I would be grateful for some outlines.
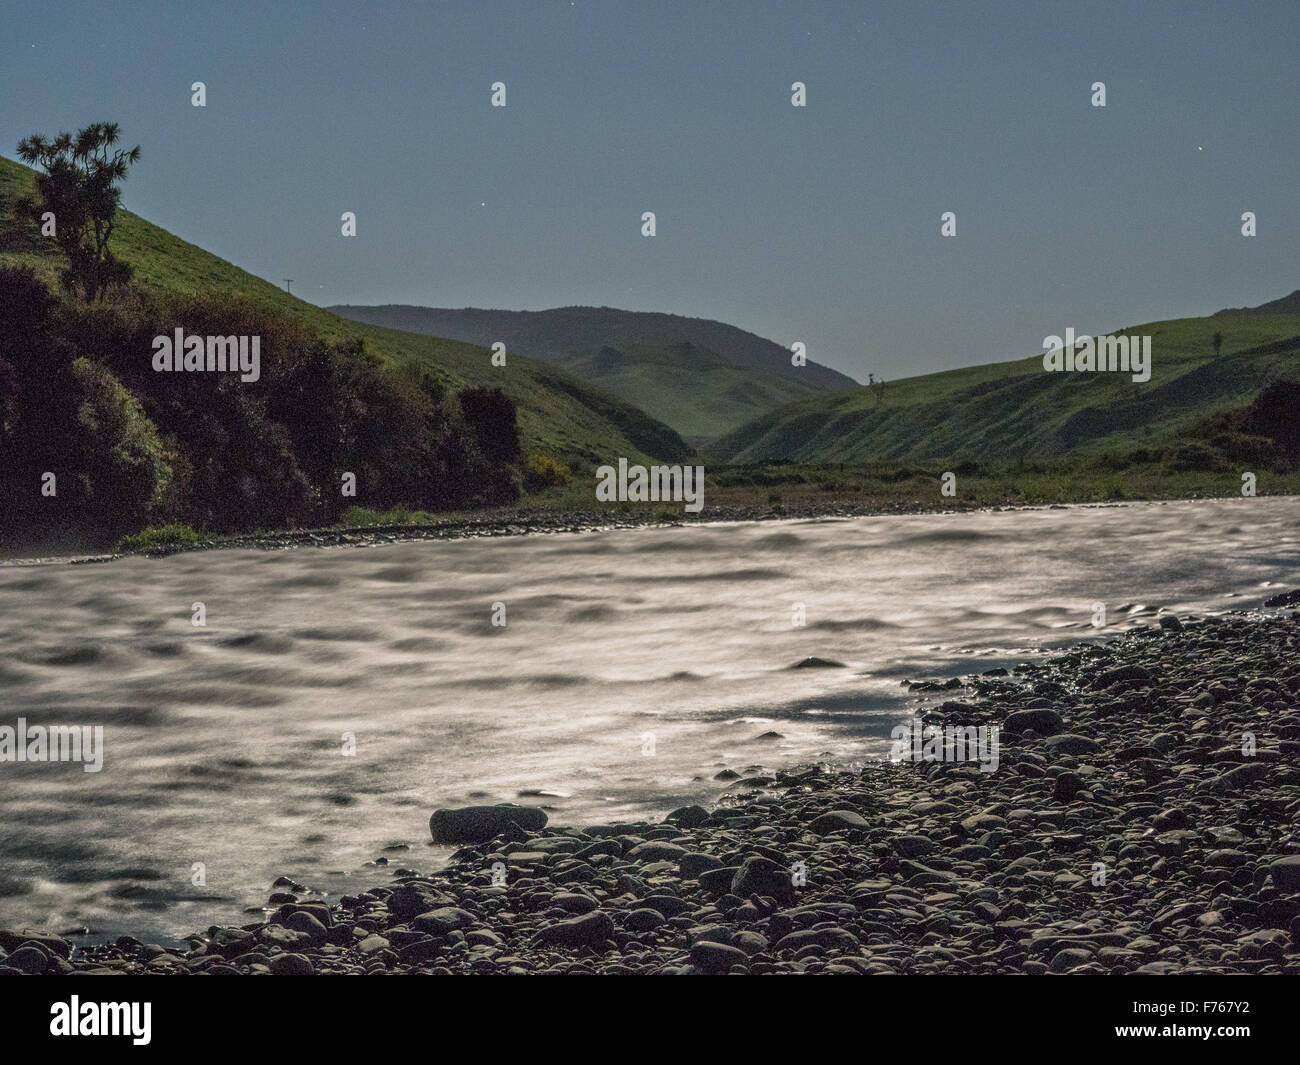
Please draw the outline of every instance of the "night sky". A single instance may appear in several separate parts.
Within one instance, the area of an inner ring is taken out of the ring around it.
[[[185,238],[316,303],[400,303],[533,309],[583,303],[721,319],[784,343],[805,340],[809,356],[865,380],[868,371],[893,378],[1042,351],[1042,337],[1072,327],[1082,334],[1267,301],[1300,287],[1294,252],[1300,232],[1300,5],[1293,3],[868,4],[864,3],[375,3],[269,4],[0,3],[0,153],[14,159],[19,138],[112,119],[144,155],[124,186],[126,207]],[[357,212],[357,238],[340,236],[342,212]],[[807,84],[807,108],[791,107],[792,82]],[[940,237],[942,212],[956,212],[957,236]],[[1258,236],[1241,236],[1241,213],[1256,212]],[[207,107],[191,107],[192,82],[206,83]],[[491,107],[491,84],[505,82],[507,107]],[[657,236],[641,236],[642,212],[656,212]],[[1091,106],[1093,82],[1106,83],[1107,107]]]

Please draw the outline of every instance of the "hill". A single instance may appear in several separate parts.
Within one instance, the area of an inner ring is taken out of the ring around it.
[[[811,361],[800,367],[791,365],[791,351],[774,342],[722,322],[654,312],[635,312],[606,307],[573,306],[535,312],[480,309],[445,309],[400,305],[335,306],[328,309],[348,319],[487,346],[502,341],[512,355],[517,352],[558,366],[585,382],[611,392],[671,426],[689,442],[697,446],[771,410],[821,392],[856,386],[852,378]]]
[[[1151,379],[1137,384],[1126,373],[1046,373],[1041,355],[892,381],[887,384],[813,396],[762,416],[715,441],[706,451],[713,461],[732,463],[772,461],[855,462],[1046,459],[1134,448],[1196,430],[1214,417],[1251,403],[1272,380],[1300,377],[1300,292],[1257,308],[1220,312],[1211,316],[1160,321],[1113,331],[1117,335],[1152,336]],[[1212,339],[1222,333],[1222,349],[1216,358]]]
[[[1271,315],[1300,315],[1300,290],[1296,290],[1288,295],[1253,308],[1246,308],[1226,309],[1217,313],[1214,317],[1225,316],[1254,315],[1266,314]]]
[[[292,314],[330,341],[362,339],[368,350],[394,363],[412,363],[429,371],[451,391],[477,386],[498,386],[515,402],[524,449],[546,452],[577,468],[626,456],[635,461],[650,459],[681,460],[691,451],[674,431],[611,393],[586,385],[558,368],[520,356],[512,356],[505,368],[491,366],[489,352],[470,344],[349,321],[294,296],[275,286],[125,210],[120,210],[113,245],[116,255],[134,268],[134,284],[146,291],[162,292],[223,293]],[[59,265],[56,253],[13,218],[13,203],[32,189],[33,170],[0,156],[0,264],[29,266],[54,289]]]

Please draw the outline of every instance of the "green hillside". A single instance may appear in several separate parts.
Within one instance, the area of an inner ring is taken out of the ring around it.
[[[557,368],[512,353],[505,368],[491,366],[488,352],[472,345],[349,321],[295,297],[273,284],[254,276],[123,209],[112,241],[115,254],[134,268],[133,283],[143,289],[170,292],[222,292],[293,313],[330,341],[361,337],[369,350],[396,362],[413,362],[433,371],[450,390],[482,385],[501,387],[517,406],[519,427],[525,449],[550,453],[576,467],[624,456],[634,460],[683,458],[690,451],[673,430],[609,393],[587,386]],[[29,266],[52,287],[56,289],[59,263],[56,252],[13,218],[13,203],[32,189],[32,171],[18,163],[0,157],[0,264]]]
[[[882,388],[864,387],[810,397],[760,417],[707,446],[708,456],[731,464],[767,461],[844,462],[1041,459],[1136,448],[1189,431],[1214,416],[1250,403],[1269,382],[1282,378],[1300,379],[1300,313],[1273,313],[1263,309],[1222,311],[1209,317],[1171,320],[1113,330],[1114,334],[1152,336],[1151,380],[1137,384],[1125,373],[1046,372],[1039,356],[890,381]],[[1221,355],[1214,356],[1214,333],[1223,334]],[[1294,307],[1294,299],[1274,304],[1285,310]]]
[[[638,344],[603,346],[593,353],[572,355],[557,361],[557,365],[578,378],[628,400],[677,431],[689,443],[697,447],[759,415],[821,391],[799,382],[730,365],[714,352],[687,341],[663,348]],[[681,387],[688,380],[690,388]]]
[[[853,379],[813,360],[799,367],[791,364],[791,350],[765,338],[719,321],[659,313],[584,306],[563,307],[540,311],[429,308],[404,305],[338,306],[329,309],[352,320],[488,346],[500,340],[510,350],[559,366],[586,383],[611,392],[671,426],[691,444],[701,445],[763,414],[816,393],[855,386]]]

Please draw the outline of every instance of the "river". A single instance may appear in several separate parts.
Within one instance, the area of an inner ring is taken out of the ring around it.
[[[90,565],[0,565],[0,724],[103,726],[103,770],[88,773],[80,763],[0,762],[0,927],[89,928],[92,939],[128,932],[166,944],[210,923],[245,923],[281,873],[331,897],[387,878],[404,864],[426,871],[448,852],[428,845],[427,817],[435,807],[511,800],[548,806],[554,825],[650,817],[725,793],[719,770],[882,757],[892,725],[913,706],[901,681],[1008,667],[1064,644],[1152,624],[1159,608],[1196,615],[1256,605],[1275,590],[1300,586],[1300,498],[1041,508],[977,513],[701,525],[282,551],[219,550]],[[791,668],[812,655],[840,666]],[[1106,628],[1093,627],[1094,603],[1106,605]]]

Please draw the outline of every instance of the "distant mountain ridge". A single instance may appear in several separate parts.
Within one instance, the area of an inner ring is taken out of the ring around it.
[[[853,387],[858,383],[849,376],[810,360],[803,368],[791,365],[789,348],[725,322],[658,312],[627,311],[616,308],[575,305],[539,311],[521,311],[475,308],[453,309],[391,304],[374,306],[336,305],[326,309],[345,318],[487,346],[496,341],[506,342],[508,349],[541,361],[561,361],[561,356],[632,344],[668,346],[685,342],[709,350],[728,363],[826,389]]]
[[[1219,311],[1215,315],[1263,314],[1300,315],[1300,288],[1288,295],[1252,308],[1229,308]]]
[[[789,348],[727,323],[658,312],[639,312],[607,307],[572,306],[540,311],[430,308],[410,305],[336,305],[328,310],[350,320],[485,346],[501,341],[509,352],[550,363],[637,406],[669,425],[691,443],[703,443],[771,410],[822,391],[857,387],[856,380],[812,360],[803,366],[792,366]]]

